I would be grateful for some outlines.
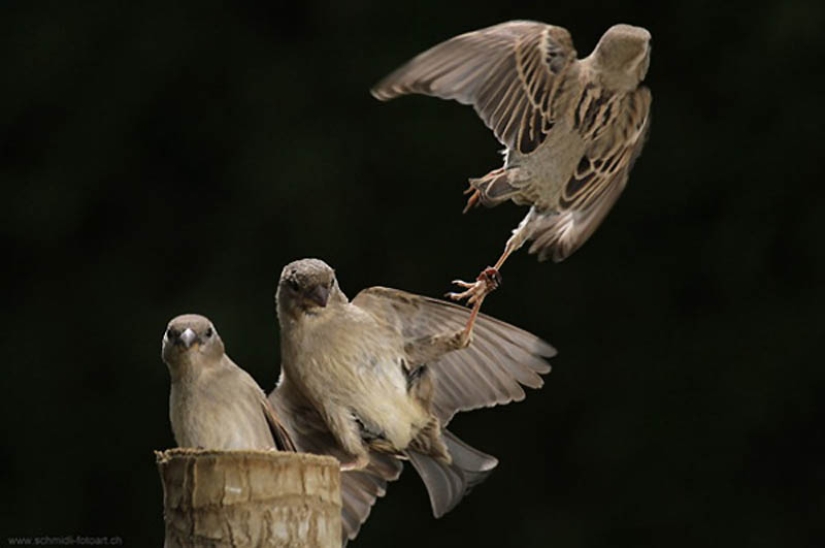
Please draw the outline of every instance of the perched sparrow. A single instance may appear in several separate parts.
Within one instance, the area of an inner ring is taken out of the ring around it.
[[[283,425],[272,409],[263,392],[251,376],[239,367],[225,354],[224,345],[212,323],[207,318],[197,315],[182,315],[170,320],[163,338],[162,357],[171,375],[170,418],[174,435],[178,446],[222,450],[245,449],[276,449],[294,451],[295,447]]]
[[[457,36],[422,53],[385,78],[371,92],[382,102],[404,94],[419,93],[470,104],[506,148],[504,166],[478,179],[471,179],[468,193],[472,192],[465,211],[480,203],[491,207],[509,199],[519,205],[531,205],[530,210],[507,242],[503,253],[494,266],[486,269],[475,283],[454,282],[468,290],[449,295],[456,300],[468,298],[468,304],[480,304],[486,294],[496,287],[496,274],[509,255],[528,241],[533,242],[529,250],[543,260],[561,261],[578,249],[595,231],[624,189],[630,171],[643,146],[649,125],[651,91],[641,85],[650,63],[650,33],[643,28],[620,24],[609,28],[589,57],[579,60],[567,29],[530,21],[513,21]]]
[[[522,385],[537,389],[544,384],[540,376],[551,370],[544,358],[556,355],[552,347],[528,332],[483,315],[478,315],[471,345],[462,328],[470,313],[464,307],[379,286],[362,291],[350,302],[339,287],[333,269],[318,259],[304,259],[284,267],[275,296],[281,329],[282,372],[278,387],[269,397],[275,408],[290,419],[286,425],[300,450],[333,455],[343,462],[345,498],[360,501],[345,518],[346,537],[353,538],[377,497],[383,495],[387,482],[396,478],[401,469],[398,459],[409,459],[428,489],[434,514],[438,517],[452,509],[472,486],[483,480],[497,464],[497,460],[461,442],[444,428],[456,412],[523,400],[525,394]]]

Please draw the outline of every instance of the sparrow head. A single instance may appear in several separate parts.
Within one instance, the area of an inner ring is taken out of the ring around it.
[[[292,314],[304,313],[315,314],[325,309],[330,302],[347,302],[346,298],[340,290],[338,286],[334,271],[328,264],[318,259],[302,259],[286,265],[282,271],[275,297],[278,307],[279,314],[287,313]]]
[[[629,91],[636,88],[645,77],[650,63],[651,41],[651,33],[644,28],[623,24],[617,24],[606,31],[593,51],[594,62],[603,70],[611,86]]]
[[[170,321],[164,334],[162,346],[162,357],[165,363],[172,369],[179,367],[182,363],[191,363],[200,358],[210,358],[219,359],[224,353],[225,349],[222,341],[211,321],[203,316],[192,314],[187,314],[176,317]]]

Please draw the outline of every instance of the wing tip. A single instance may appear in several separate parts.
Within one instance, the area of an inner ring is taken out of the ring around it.
[[[538,348],[536,351],[537,355],[543,358],[550,358],[557,357],[558,353],[557,349],[550,344],[540,339],[538,341]]]
[[[379,84],[370,89],[370,94],[376,99],[382,102],[386,102],[398,96],[400,94],[391,88],[381,84]]]

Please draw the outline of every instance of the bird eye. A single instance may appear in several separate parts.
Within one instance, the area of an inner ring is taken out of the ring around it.
[[[211,338],[213,336],[214,332],[212,328],[211,327],[206,330],[205,335],[207,338]]]
[[[298,281],[293,278],[288,278],[287,283],[290,289],[297,292],[300,288]]]
[[[166,335],[165,333],[167,339],[172,340],[177,336],[177,333],[173,328],[169,327],[166,332]]]

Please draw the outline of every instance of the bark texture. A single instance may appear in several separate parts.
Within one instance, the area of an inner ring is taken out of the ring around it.
[[[219,548],[286,547],[341,548],[341,503],[339,462],[333,458],[299,453],[264,451],[221,451],[174,449],[156,454],[164,495],[165,548]]]

